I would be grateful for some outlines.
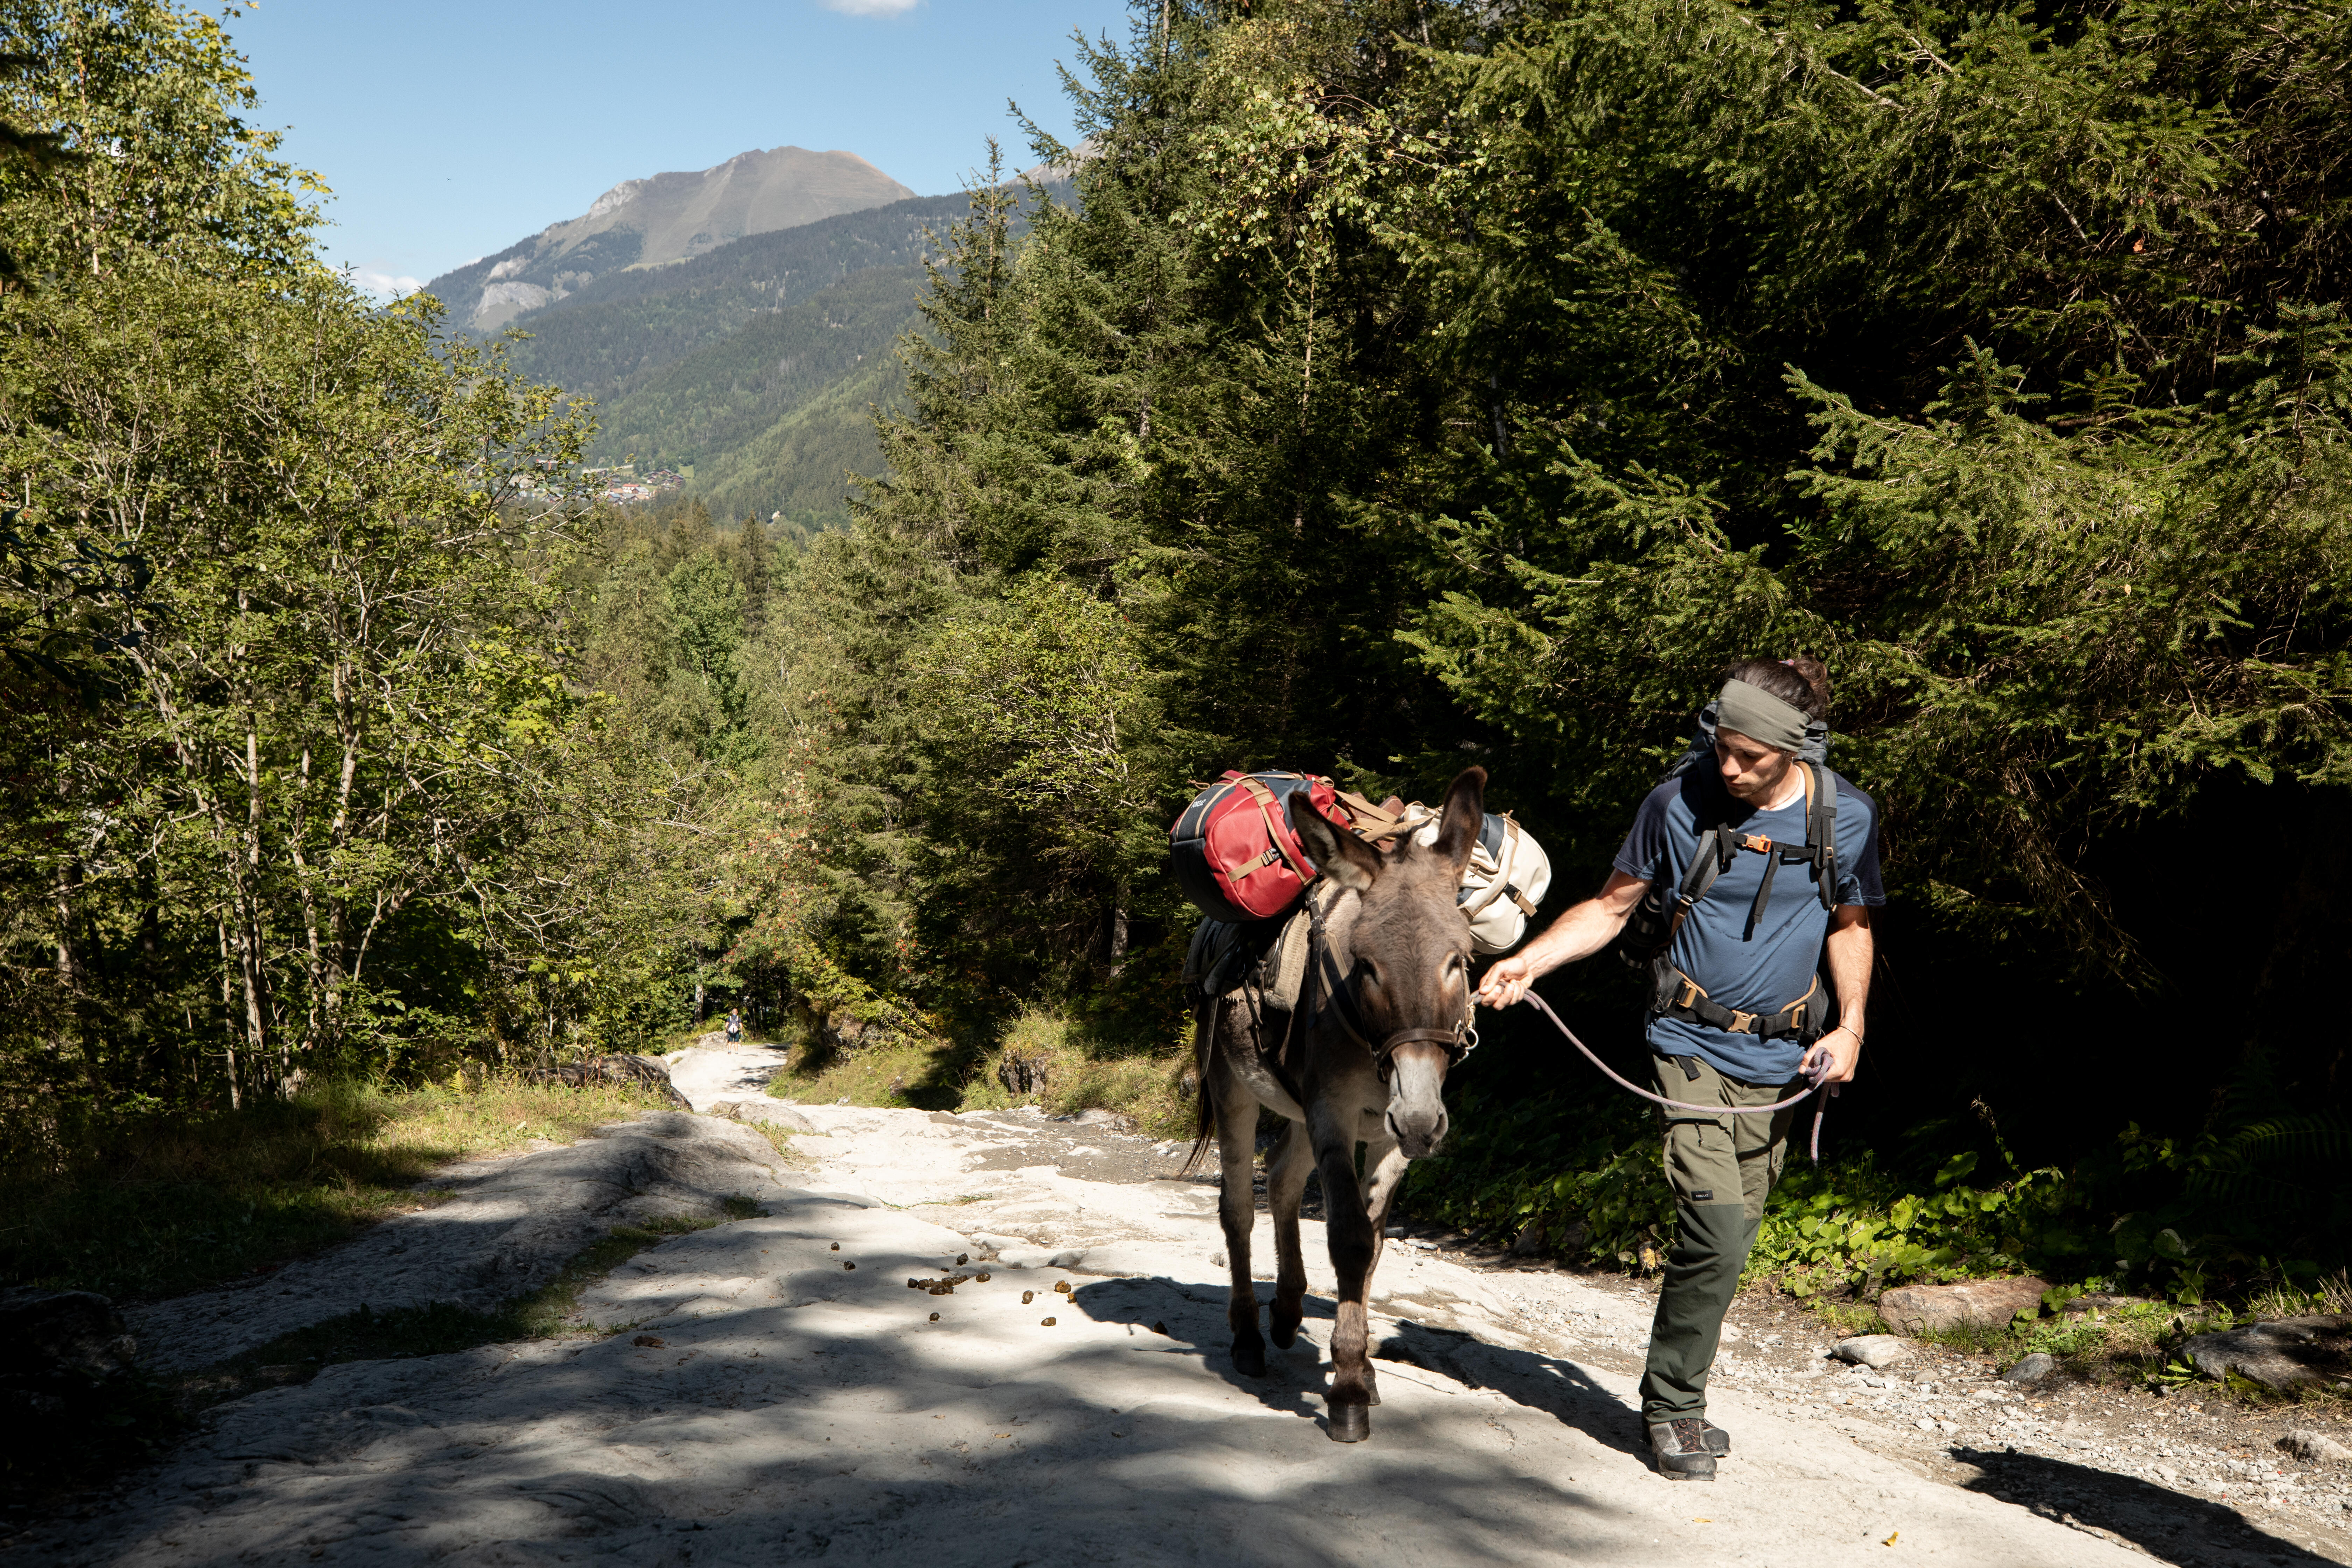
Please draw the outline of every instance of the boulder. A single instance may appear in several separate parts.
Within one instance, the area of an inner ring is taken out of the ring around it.
[[[1839,1342],[1830,1352],[1839,1360],[1877,1370],[1906,1358],[1912,1353],[1909,1346],[1897,1335],[1877,1334],[1853,1337]]]
[[[0,1421],[20,1429],[26,1420],[55,1416],[79,1403],[99,1384],[131,1371],[136,1344],[110,1300],[96,1293],[19,1288],[0,1292]]]
[[[2000,1374],[2003,1381],[2029,1386],[2040,1383],[2055,1370],[2056,1363],[2050,1355],[2038,1352],[2028,1354]]]
[[[2201,1373],[2218,1381],[2234,1373],[2277,1392],[2336,1379],[2352,1373],[2352,1315],[2311,1315],[2259,1322],[2241,1328],[2194,1336],[2187,1341],[2183,1351]]]
[[[2277,1447],[2296,1458],[2311,1462],[2352,1462],[2352,1450],[2326,1435],[2312,1430],[2299,1429],[2289,1432],[2277,1440]]]
[[[1044,1091],[1048,1081],[1045,1058],[1009,1049],[1000,1060],[996,1073],[997,1079],[1008,1093],[1024,1098]]]
[[[2005,1326],[2021,1312],[2038,1311],[2047,1282],[2026,1276],[2015,1279],[1976,1280],[1948,1285],[1912,1285],[1884,1290],[1876,1305],[1880,1316],[1897,1331],[1911,1337],[1969,1327],[1996,1328]]]
[[[16,1288],[0,1293],[0,1381],[64,1377],[103,1378],[131,1370],[136,1345],[110,1300],[95,1292]]]
[[[1530,1223],[1520,1231],[1509,1248],[1513,1256],[1524,1258],[1542,1256],[1545,1252],[1548,1239],[1545,1227],[1539,1224]]]
[[[667,1067],[657,1058],[629,1053],[591,1057],[582,1061],[537,1069],[526,1075],[530,1082],[557,1083],[577,1088],[597,1083],[610,1083],[649,1089],[680,1110],[692,1110],[688,1100],[673,1086]]]

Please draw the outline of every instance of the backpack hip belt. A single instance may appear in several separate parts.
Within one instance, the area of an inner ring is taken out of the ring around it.
[[[1773,1013],[1754,1013],[1727,1007],[1710,999],[1704,988],[1663,955],[1656,962],[1651,1015],[1704,1025],[1732,1034],[1751,1034],[1763,1041],[1792,1037],[1808,1046],[1824,1033],[1826,1007],[1818,973],[1805,994]]]

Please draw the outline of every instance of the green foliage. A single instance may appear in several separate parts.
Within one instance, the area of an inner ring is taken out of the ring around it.
[[[7,76],[6,122],[61,154],[9,161],[0,188],[31,289],[0,293],[0,487],[6,489],[0,760],[0,1117],[14,1155],[62,1167],[114,1117],[274,1095],[319,1072],[444,1072],[453,1058],[639,1038],[671,924],[686,787],[614,743],[613,706],[573,679],[558,583],[577,548],[572,512],[523,504],[524,481],[577,461],[589,431],[555,393],[514,374],[501,347],[449,340],[430,300],[380,310],[309,258],[312,181],[270,156],[276,139],[243,122],[253,91],[217,24],[164,5],[16,6],[26,68]]]

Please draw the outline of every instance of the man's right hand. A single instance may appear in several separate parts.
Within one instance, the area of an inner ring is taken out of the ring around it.
[[[1475,998],[1479,1005],[1497,1009],[1517,1004],[1524,997],[1536,976],[1527,957],[1522,954],[1501,959],[1486,971]]]
[[[1641,879],[1614,869],[1599,894],[1574,906],[1514,955],[1498,961],[1486,971],[1475,1001],[1493,1008],[1506,1007],[1523,1000],[1535,979],[1562,965],[1602,950],[1615,936],[1648,886]]]

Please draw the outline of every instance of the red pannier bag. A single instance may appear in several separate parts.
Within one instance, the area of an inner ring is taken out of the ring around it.
[[[1352,826],[1330,778],[1276,772],[1246,774],[1229,770],[1193,798],[1171,829],[1171,866],[1179,887],[1191,902],[1212,919],[1238,924],[1285,917],[1299,906],[1307,882],[1317,874],[1287,817],[1290,796],[1304,790],[1312,806],[1339,828]]]

